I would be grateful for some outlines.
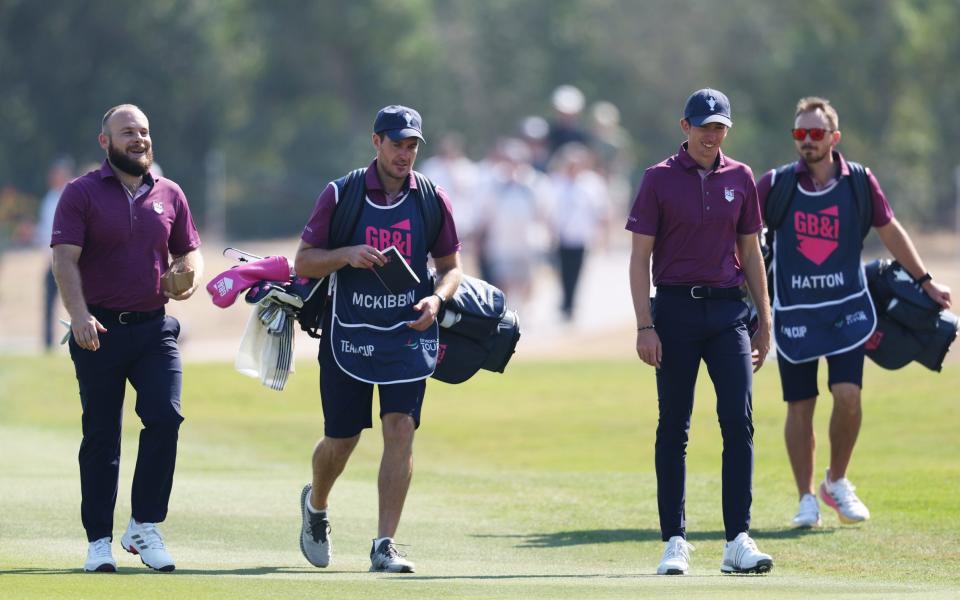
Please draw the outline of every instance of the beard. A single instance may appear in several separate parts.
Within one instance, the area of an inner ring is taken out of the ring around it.
[[[799,153],[801,157],[806,164],[811,165],[818,163],[824,160],[829,156],[831,151],[828,149],[820,153],[816,147],[808,146],[802,146]]]
[[[129,157],[123,152],[114,146],[111,139],[108,144],[108,158],[110,163],[119,170],[130,175],[139,177],[145,175],[149,170],[153,163],[153,156],[152,147],[148,147],[146,151],[142,157],[138,159],[133,159]]]

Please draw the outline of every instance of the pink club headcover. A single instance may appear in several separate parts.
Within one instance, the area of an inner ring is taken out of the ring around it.
[[[256,261],[239,265],[221,273],[214,278],[206,285],[206,289],[210,295],[214,304],[222,309],[232,305],[240,293],[252,287],[261,281],[269,281],[286,283],[290,279],[291,271],[288,259],[282,256],[270,256]]]

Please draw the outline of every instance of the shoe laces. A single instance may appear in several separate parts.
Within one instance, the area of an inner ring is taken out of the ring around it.
[[[97,558],[108,558],[112,557],[111,546],[111,541],[109,537],[104,537],[90,543],[88,554],[90,557]]]
[[[332,529],[326,516],[322,514],[309,512],[309,528],[312,539],[316,542],[326,543],[328,534]]]
[[[687,542],[686,540],[681,538],[681,539],[668,543],[665,549],[663,559],[681,558],[688,559],[690,551],[695,550],[695,547]]]
[[[139,524],[137,533],[139,533],[144,543],[148,549],[159,550],[165,550],[165,545],[161,535],[155,523],[143,523]]]
[[[388,542],[385,546],[381,546],[381,549],[377,552],[389,558],[405,558],[406,554],[401,552],[397,547],[403,545],[393,542]]]
[[[759,549],[754,540],[751,537],[747,536],[741,541],[741,546],[751,551],[759,553]]]
[[[843,478],[829,483],[829,490],[839,503],[852,503],[859,502],[859,499],[854,492],[855,487],[847,478]]]

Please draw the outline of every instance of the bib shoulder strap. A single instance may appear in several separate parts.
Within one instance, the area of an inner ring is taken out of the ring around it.
[[[414,171],[417,183],[419,206],[424,219],[428,251],[433,248],[439,236],[443,224],[444,214],[441,208],[441,201],[437,193],[435,184],[422,174]]]
[[[782,224],[793,196],[797,181],[793,163],[787,163],[775,169],[773,183],[765,204],[764,216],[768,229],[775,230]]]
[[[338,200],[331,219],[329,233],[330,248],[336,248],[348,245],[359,221],[362,210],[365,193],[364,179],[366,170],[363,168],[359,168],[338,179],[332,183],[337,187]]]
[[[862,164],[848,160],[847,164],[850,171],[850,177],[857,209],[861,235],[862,239],[866,238],[872,226],[873,216],[873,201],[868,178],[865,167]]]
[[[796,185],[796,174],[794,168],[794,163],[787,163],[773,170],[773,181],[764,206],[764,213],[763,218],[766,224],[761,242],[768,249],[767,260],[767,267],[768,277],[771,277],[772,254],[775,232],[783,222],[791,202]],[[770,298],[773,298],[772,279],[769,283]]]

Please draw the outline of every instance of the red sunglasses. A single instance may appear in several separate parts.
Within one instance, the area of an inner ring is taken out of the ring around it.
[[[823,140],[826,134],[832,131],[822,128],[795,128],[791,130],[793,139],[797,141],[804,141],[808,134],[813,141],[819,141]]]

